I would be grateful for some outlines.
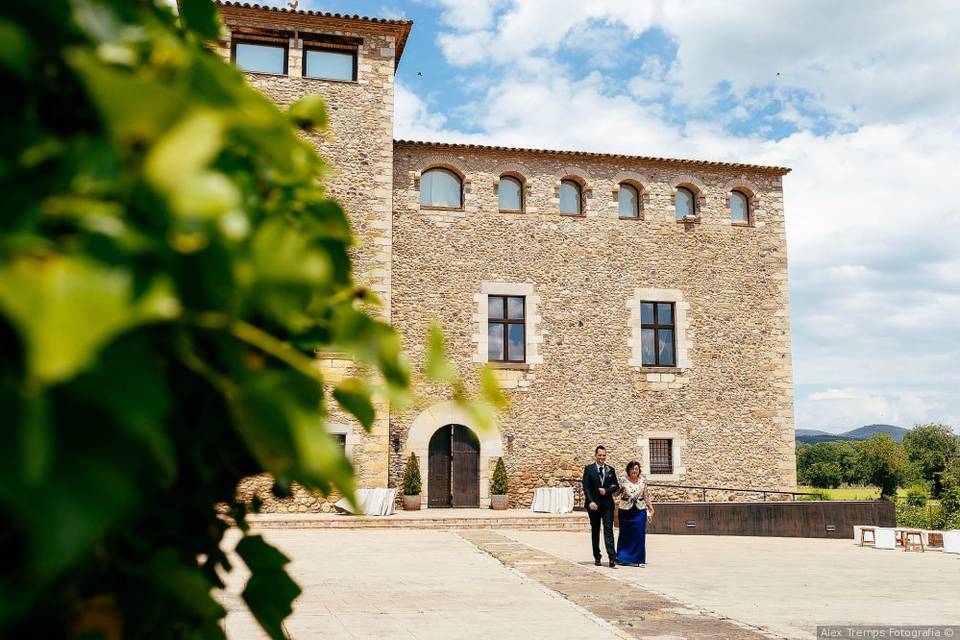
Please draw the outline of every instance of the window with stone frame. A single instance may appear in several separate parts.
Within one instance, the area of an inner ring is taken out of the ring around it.
[[[287,44],[276,39],[267,39],[251,41],[234,40],[232,44],[232,57],[235,64],[240,70],[248,72],[277,74],[284,75],[288,73],[288,57]]]
[[[668,475],[674,473],[673,462],[673,440],[668,438],[653,438],[649,440],[649,471],[651,475],[655,474],[660,475]]]
[[[445,209],[463,209],[463,183],[460,177],[452,171],[442,168],[433,168],[422,173],[419,182],[421,206]]]
[[[640,194],[638,188],[626,183],[620,183],[618,190],[618,214],[620,219],[636,219],[640,218]]]
[[[488,300],[488,317],[487,321],[488,341],[488,362],[516,363],[526,362],[526,301],[524,296],[503,296],[489,295]]]
[[[335,433],[330,434],[342,452],[346,452],[346,437],[347,437],[345,433]]]
[[[675,216],[678,221],[694,219],[698,217],[696,196],[692,190],[684,187],[677,187],[675,197]]]
[[[304,68],[303,73],[304,77],[322,79],[346,81],[355,81],[357,77],[357,50],[353,48],[344,48],[331,46],[316,46],[304,49]]]
[[[641,331],[642,363],[643,367],[676,367],[676,329],[675,310],[673,302],[654,302],[642,301],[641,306]]]
[[[749,199],[747,195],[734,189],[730,194],[730,214],[732,223],[736,225],[750,225],[750,212]]]
[[[583,209],[583,194],[581,185],[576,181],[568,179],[561,180],[559,191],[559,209],[561,214],[566,215],[582,215]]]
[[[499,211],[520,212],[523,210],[523,186],[521,182],[518,178],[511,176],[502,176],[499,181],[498,188]]]

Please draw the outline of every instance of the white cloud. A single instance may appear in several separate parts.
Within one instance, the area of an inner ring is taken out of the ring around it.
[[[873,421],[910,423],[960,417],[960,223],[960,205],[952,186],[960,182],[960,126],[954,113],[960,77],[960,41],[944,25],[960,23],[960,2],[891,3],[740,0],[732,3],[526,2],[458,26],[439,38],[451,64],[484,63],[484,90],[456,112],[470,115],[472,135],[463,135],[410,91],[398,86],[396,136],[416,138],[750,162],[792,166],[793,172],[785,178],[796,383],[803,389],[857,390],[855,398],[798,397],[797,426],[857,426]],[[559,51],[574,33],[582,44],[598,33],[620,41],[608,44],[612,52],[654,23],[675,37],[679,57],[671,64],[652,56],[641,62],[629,83],[617,83],[599,71],[584,74],[561,64]],[[773,99],[788,97],[788,88],[803,92],[779,114],[801,130],[777,140],[728,133],[727,120],[747,117]],[[721,79],[728,82],[740,100],[726,115],[694,108],[698,118],[677,124],[673,105],[697,106]],[[818,133],[810,113],[819,109],[841,114],[849,129]]]

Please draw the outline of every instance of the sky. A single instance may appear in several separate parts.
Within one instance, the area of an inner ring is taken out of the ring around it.
[[[875,422],[907,427],[926,422],[943,422],[960,432],[960,110],[960,1],[780,0],[422,0],[410,2],[301,0],[299,8],[414,20],[414,26],[396,76],[395,137],[783,165],[794,170],[784,178],[797,427],[837,432]]]

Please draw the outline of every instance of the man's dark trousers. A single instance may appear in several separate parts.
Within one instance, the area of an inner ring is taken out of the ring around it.
[[[613,525],[614,515],[612,510],[602,506],[596,510],[588,510],[589,514],[591,529],[592,547],[595,560],[600,561],[601,557],[601,553],[599,545],[600,527],[602,521],[604,540],[608,560],[616,560],[616,554],[614,540]]]

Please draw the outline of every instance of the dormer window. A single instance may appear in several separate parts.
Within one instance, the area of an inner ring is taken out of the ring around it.
[[[263,42],[235,42],[233,46],[233,58],[236,65],[240,70],[248,72],[278,74],[283,75],[287,74],[287,48],[284,44]]]
[[[317,48],[305,49],[304,77],[344,81],[356,81],[357,59],[356,50]]]

